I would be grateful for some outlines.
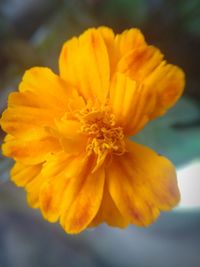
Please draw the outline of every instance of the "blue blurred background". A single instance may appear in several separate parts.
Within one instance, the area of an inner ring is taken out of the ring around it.
[[[38,211],[28,208],[24,191],[16,187],[9,181],[9,169],[12,164],[10,160],[0,157],[0,267],[168,267],[200,267],[200,132],[200,0],[62,0],[0,0],[0,113],[5,108],[9,92],[15,90],[25,70],[33,66],[49,66],[57,72],[57,59],[63,42],[72,36],[80,34],[85,28],[103,25],[111,26],[116,32],[133,27],[139,27],[143,32],[148,42],[159,47],[169,62],[181,66],[186,73],[187,83],[184,96],[174,108],[165,116],[151,123],[139,134],[132,138],[139,142],[148,145],[160,153],[169,157],[177,166],[179,183],[182,195],[181,203],[174,211],[161,215],[158,221],[147,229],[131,226],[125,230],[110,228],[104,225],[92,230],[88,230],[77,236],[66,235],[58,225],[45,222]],[[5,134],[0,131],[0,142]]]

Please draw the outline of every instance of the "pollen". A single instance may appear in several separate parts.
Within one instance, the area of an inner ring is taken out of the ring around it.
[[[88,142],[86,150],[88,155],[91,155],[93,152],[97,157],[97,164],[101,162],[108,154],[123,155],[126,151],[125,140],[125,136],[122,127],[117,126],[116,123],[114,114],[111,111],[108,105],[105,105],[99,108],[95,107],[87,107],[79,112],[77,116],[81,123],[81,127],[80,132],[88,137]]]

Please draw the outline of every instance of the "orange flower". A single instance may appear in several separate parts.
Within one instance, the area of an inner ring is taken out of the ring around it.
[[[13,158],[16,162],[11,172],[11,176],[16,185],[24,187],[27,192],[28,203],[34,208],[40,208],[44,218],[51,222],[59,221],[67,233],[78,233],[88,227],[95,226],[104,222],[112,226],[125,227],[129,224],[146,226],[153,222],[158,216],[160,211],[167,211],[176,205],[179,200],[179,193],[177,185],[175,169],[171,162],[148,148],[130,141],[129,137],[135,134],[144,127],[146,123],[158,116],[163,115],[178,99],[182,93],[184,85],[184,75],[181,69],[175,66],[167,64],[158,48],[147,45],[141,32],[137,29],[128,30],[116,36],[111,29],[104,27],[86,30],[79,38],[73,38],[65,43],[62,49],[59,60],[59,75],[54,74],[49,68],[35,67],[26,72],[19,87],[19,91],[10,94],[7,108],[3,114],[0,122],[3,129],[8,134],[2,147],[4,155]]]

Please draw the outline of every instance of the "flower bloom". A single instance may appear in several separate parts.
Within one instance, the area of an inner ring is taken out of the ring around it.
[[[169,160],[150,149],[129,140],[129,137],[134,135],[139,131],[151,120],[165,113],[178,99],[182,93],[184,86],[184,73],[180,68],[166,63],[161,52],[156,48],[147,44],[141,32],[137,29],[132,29],[125,31],[121,34],[115,35],[112,30],[106,27],[86,30],[79,38],[75,37],[65,43],[62,49],[59,60],[59,75],[54,74],[50,69],[42,67],[35,67],[25,72],[23,79],[19,86],[19,91],[9,94],[8,107],[4,112],[0,121],[2,129],[7,133],[2,149],[5,156],[11,157],[15,160],[15,164],[11,171],[11,176],[16,185],[24,187],[27,193],[28,202],[31,207],[40,209],[44,217],[51,222],[59,220],[66,233],[78,233],[88,227],[92,227],[104,222],[109,225],[123,228],[130,224],[146,226],[153,222],[158,216],[160,212],[169,210],[176,205],[179,199],[175,168]]]

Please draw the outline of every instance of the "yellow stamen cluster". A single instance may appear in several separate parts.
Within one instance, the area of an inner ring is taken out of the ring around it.
[[[88,139],[87,152],[88,154],[95,153],[97,156],[97,163],[104,159],[108,153],[113,153],[116,155],[121,155],[126,152],[125,145],[125,139],[122,127],[116,126],[115,123],[115,119],[114,115],[110,111],[107,105],[100,108],[99,109],[95,107],[89,108],[88,107],[80,112],[78,115],[78,117],[82,125],[80,131],[82,133],[87,135]]]

